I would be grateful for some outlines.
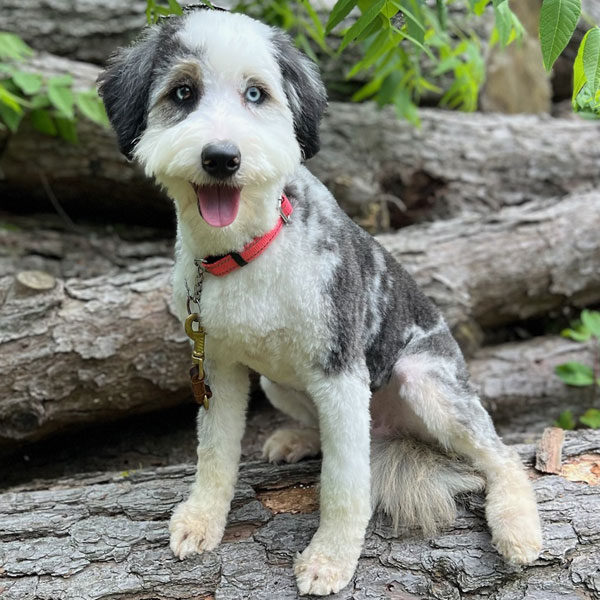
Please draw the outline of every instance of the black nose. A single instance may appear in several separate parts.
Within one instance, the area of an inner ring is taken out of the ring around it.
[[[202,166],[205,171],[212,176],[218,179],[225,179],[231,176],[239,169],[241,161],[241,155],[239,150],[232,142],[219,142],[209,144],[204,147],[201,156]]]

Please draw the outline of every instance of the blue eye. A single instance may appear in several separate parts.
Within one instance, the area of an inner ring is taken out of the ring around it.
[[[260,104],[265,98],[265,93],[259,88],[255,86],[251,86],[246,89],[244,94],[244,98],[249,102],[256,104]]]
[[[192,100],[193,96],[193,91],[190,86],[183,85],[174,89],[172,93],[174,99],[177,103],[182,104]]]

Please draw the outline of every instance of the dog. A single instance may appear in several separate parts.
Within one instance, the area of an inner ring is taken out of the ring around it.
[[[208,411],[199,410],[197,474],[188,499],[177,507],[170,521],[170,545],[177,558],[215,549],[222,538],[236,481],[249,391],[249,370],[259,372],[263,391],[274,406],[299,422],[301,428],[276,430],[263,446],[267,460],[292,462],[323,452],[320,486],[320,524],[308,547],[296,557],[294,568],[300,594],[326,595],[341,590],[353,576],[373,510],[382,509],[398,524],[419,527],[428,535],[455,519],[455,495],[486,488],[486,516],[496,549],[510,563],[527,564],[538,558],[543,540],[533,489],[516,454],[502,443],[469,380],[463,357],[442,316],[399,263],[341,210],[330,193],[302,164],[319,151],[319,124],[327,104],[325,89],[314,64],[296,48],[286,34],[244,15],[206,7],[197,7],[147,28],[136,42],[114,55],[99,79],[99,91],[124,156],[137,161],[174,200],[177,222],[173,292],[179,318],[186,320],[195,301],[206,336],[205,369],[213,396]]]

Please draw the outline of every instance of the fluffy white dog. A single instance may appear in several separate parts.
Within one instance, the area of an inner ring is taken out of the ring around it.
[[[206,372],[213,394],[210,409],[199,413],[197,475],[188,500],[177,507],[170,522],[171,548],[178,557],[214,549],[222,538],[236,480],[248,396],[250,368],[260,373],[264,392],[275,406],[299,421],[303,428],[276,431],[264,445],[267,459],[293,461],[322,451],[321,522],[310,544],[294,561],[299,592],[325,595],[339,590],[351,580],[361,551],[367,524],[375,508],[386,510],[395,521],[421,527],[428,534],[455,518],[455,494],[486,487],[486,514],[495,547],[511,563],[530,563],[540,554],[541,534],[534,493],[517,457],[501,442],[468,379],[464,360],[442,317],[399,264],[372,238],[345,215],[326,188],[301,164],[319,150],[318,124],[326,105],[325,91],[313,63],[295,49],[287,35],[243,15],[199,7],[148,28],[133,45],[117,53],[99,80],[99,88],[124,155],[136,159],[175,201],[178,225],[173,288],[180,319],[188,317],[190,288],[206,333]]]

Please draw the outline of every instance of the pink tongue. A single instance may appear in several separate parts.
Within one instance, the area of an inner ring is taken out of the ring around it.
[[[240,190],[236,188],[224,186],[209,185],[207,186],[195,186],[200,214],[209,225],[217,227],[224,227],[231,224],[235,219],[239,210]]]

